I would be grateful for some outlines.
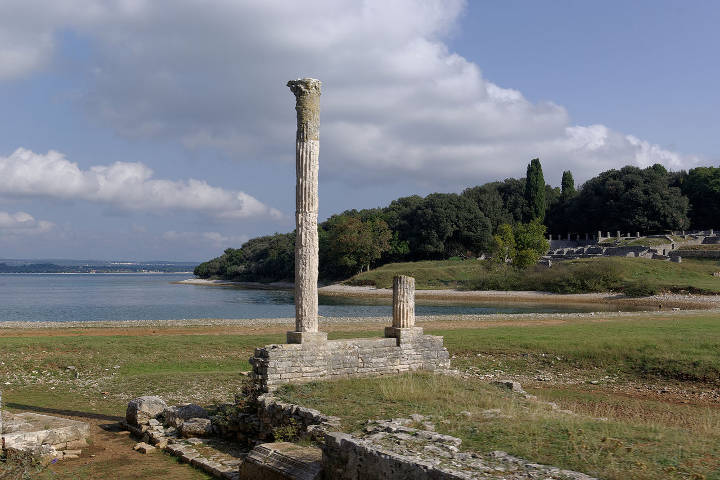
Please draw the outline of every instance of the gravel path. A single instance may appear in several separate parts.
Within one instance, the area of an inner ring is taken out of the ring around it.
[[[713,309],[618,312],[550,313],[492,314],[438,315],[416,316],[417,324],[430,328],[435,324],[455,324],[470,325],[474,323],[481,324],[500,322],[523,322],[534,321],[539,322],[556,320],[565,321],[575,319],[592,319],[596,320],[620,318],[651,318],[696,315],[720,314],[720,308]],[[151,320],[95,321],[51,322],[0,322],[0,329],[49,329],[106,328],[218,327],[227,326],[250,327],[263,327],[294,326],[294,318],[257,318],[255,319],[197,319]],[[328,325],[391,324],[391,316],[382,317],[320,317],[320,325]]]

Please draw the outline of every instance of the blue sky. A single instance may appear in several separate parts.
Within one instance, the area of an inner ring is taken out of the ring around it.
[[[381,206],[402,195],[461,190],[466,186],[523,174],[528,160],[539,155],[548,181],[557,185],[562,170],[571,169],[579,182],[607,168],[662,163],[673,169],[719,164],[718,35],[719,6],[714,2],[439,1],[399,0],[395,2],[316,0],[306,8],[284,2],[132,0],[58,0],[51,3],[28,0],[3,0],[0,26],[0,100],[5,120],[0,131],[0,258],[68,258],[204,260],[255,235],[292,230],[294,206],[294,100],[284,82],[300,76],[315,76],[324,81],[321,120],[321,218],[346,209]]]

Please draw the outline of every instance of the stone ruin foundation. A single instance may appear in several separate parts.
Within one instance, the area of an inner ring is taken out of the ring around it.
[[[33,455],[44,461],[78,458],[82,449],[86,447],[89,434],[89,424],[64,418],[29,412],[14,414],[0,411],[0,445],[3,455],[22,453]]]
[[[296,140],[296,205],[295,290],[296,321],[295,330],[287,333],[287,344],[275,344],[256,349],[254,356],[250,360],[253,380],[261,391],[270,391],[281,384],[355,376],[379,375],[423,369],[430,370],[449,367],[449,354],[443,346],[443,337],[424,335],[422,329],[415,326],[414,303],[414,278],[404,276],[394,278],[393,311],[393,324],[385,330],[385,338],[373,339],[327,340],[327,334],[318,330],[318,241],[317,226],[318,204],[319,138],[319,101],[321,93],[321,81],[304,77],[287,83],[296,98],[297,125]]]
[[[405,276],[399,276],[394,279],[393,310],[393,324],[385,329],[386,338],[312,341],[296,344],[275,344],[256,349],[250,360],[253,369],[251,375],[259,391],[271,391],[283,384],[359,376],[393,374],[417,370],[433,370],[450,368],[449,352],[444,348],[442,336],[423,335],[423,329],[414,325],[414,278]]]

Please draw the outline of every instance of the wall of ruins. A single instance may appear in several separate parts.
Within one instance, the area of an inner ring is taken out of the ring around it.
[[[428,370],[448,368],[450,364],[448,351],[443,346],[443,338],[439,336],[416,334],[401,339],[391,338],[336,340],[315,343],[293,344],[275,344],[255,349],[255,355],[249,360],[253,368],[252,374],[256,382],[264,391],[270,391],[282,384],[331,379],[355,376],[367,376],[399,373],[423,369]]]

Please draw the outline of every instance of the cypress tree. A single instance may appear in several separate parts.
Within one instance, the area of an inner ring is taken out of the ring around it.
[[[540,160],[537,158],[531,161],[527,168],[525,191],[525,198],[528,206],[529,214],[528,222],[536,219],[541,222],[544,220],[546,207],[545,196],[545,183]]]
[[[569,170],[563,172],[561,184],[561,197],[563,201],[567,200],[571,197],[576,193],[574,179],[572,174]]]

